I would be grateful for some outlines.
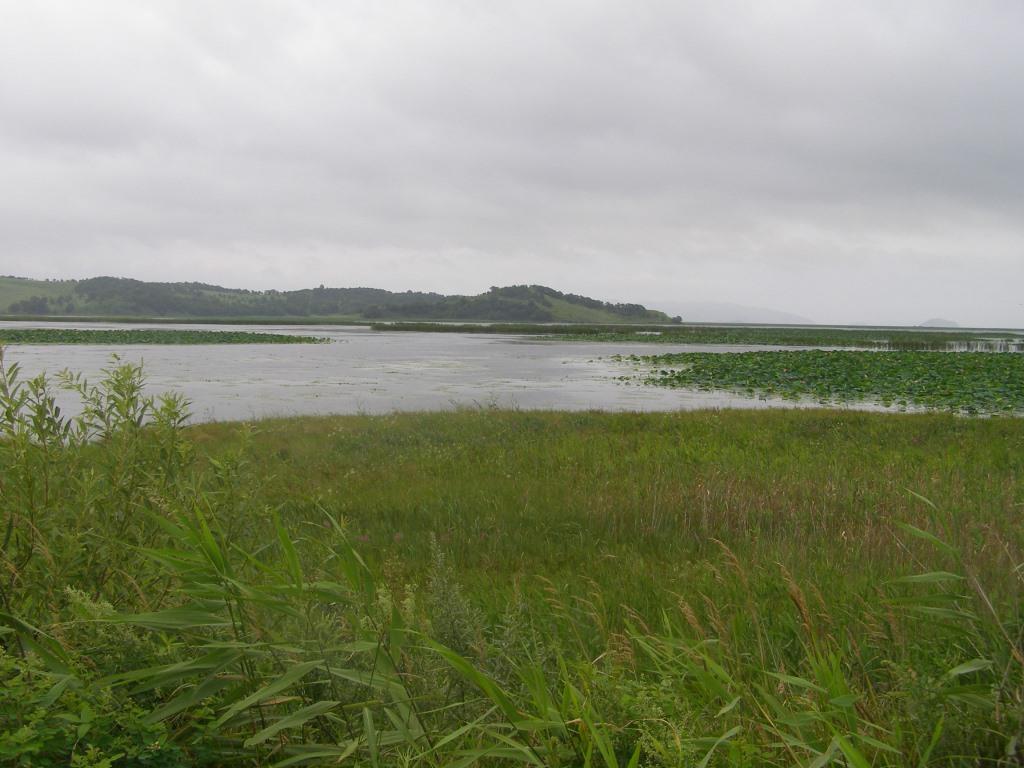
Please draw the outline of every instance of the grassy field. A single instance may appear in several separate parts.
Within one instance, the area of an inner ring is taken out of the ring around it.
[[[787,351],[753,352],[733,354],[692,353],[626,357],[648,372],[640,374],[641,381],[653,385],[703,390],[719,390],[796,399],[811,398],[825,404],[866,401],[888,405],[914,406],[968,413],[1024,413],[1024,356],[1019,354],[923,352],[870,352],[809,350],[796,352]]]
[[[69,329],[47,328],[0,328],[0,344],[79,344],[102,345],[135,344],[191,345],[196,344],[267,344],[322,343],[325,339],[311,336],[233,331],[182,330],[162,329]]]
[[[262,497],[296,525],[315,520],[320,506],[344,517],[365,554],[402,581],[418,579],[430,568],[433,538],[444,544],[464,577],[466,590],[482,600],[516,587],[541,592],[548,581],[582,599],[596,588],[608,610],[605,619],[619,629],[630,610],[651,621],[676,604],[680,589],[698,601],[700,592],[714,592],[716,575],[707,566],[722,555],[722,543],[749,564],[785,565],[791,573],[806,577],[839,576],[857,593],[914,566],[894,535],[895,520],[927,525],[928,510],[909,490],[962,510],[980,504],[962,524],[996,525],[1015,540],[1013,509],[1024,497],[1013,476],[1024,467],[1024,424],[1020,420],[970,421],[938,416],[890,416],[820,412],[634,414],[481,412],[261,421],[246,451],[256,473],[267,479]],[[236,443],[237,426],[207,425],[190,433],[201,449],[220,451]]]
[[[529,335],[549,340],[665,344],[719,344],[842,347],[856,347],[891,350],[989,350],[1024,351],[1024,333],[1012,331],[933,330],[911,329],[799,327],[776,326],[772,327],[713,325],[646,325],[627,327],[619,325],[584,324],[574,325],[522,323],[461,324],[396,322],[373,324],[373,329],[384,331],[473,333],[487,333]]]
[[[0,763],[37,766],[312,765],[450,766],[454,765],[617,766],[765,765],[928,766],[1017,764],[1024,727],[1023,600],[1024,420],[813,411],[652,414],[463,412],[282,420],[182,428],[186,405],[180,398],[146,399],[138,369],[121,365],[95,385],[68,378],[84,402],[83,417],[70,421],[56,410],[45,380],[20,381],[10,366],[0,378],[0,723]]]
[[[74,281],[51,281],[31,280],[6,276],[0,276],[0,308],[5,308],[11,304],[36,296],[42,296],[48,298],[57,298],[69,292],[73,286]]]

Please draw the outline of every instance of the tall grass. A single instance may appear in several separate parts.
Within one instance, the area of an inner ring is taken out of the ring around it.
[[[1022,422],[845,414],[700,414],[661,416],[476,412],[183,428],[188,405],[181,397],[144,397],[141,370],[114,362],[96,385],[71,376],[22,380],[16,365],[0,366],[0,507],[4,527],[0,624],[0,763],[16,765],[457,765],[616,766],[803,765],[899,766],[1019,764],[1024,692],[1019,514]],[[54,405],[54,385],[78,391],[83,414],[70,419]]]

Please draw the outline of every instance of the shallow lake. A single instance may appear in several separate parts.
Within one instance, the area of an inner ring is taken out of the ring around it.
[[[284,345],[17,345],[7,348],[6,359],[21,364],[23,377],[45,372],[52,374],[66,368],[97,381],[115,353],[127,362],[143,362],[149,393],[178,391],[189,397],[194,420],[241,420],[271,416],[368,413],[491,407],[531,409],[642,411],[741,407],[746,408],[797,407],[792,401],[748,398],[722,393],[703,393],[623,383],[615,378],[635,372],[632,365],[607,359],[614,355],[701,351],[736,352],[770,347],[659,344],[656,350],[645,344],[539,341],[523,337],[482,334],[386,332],[359,327],[319,326],[237,326],[22,323],[2,322],[7,327],[144,328],[186,328],[306,334],[331,338],[331,343]],[[75,399],[62,394],[59,404],[73,412]]]

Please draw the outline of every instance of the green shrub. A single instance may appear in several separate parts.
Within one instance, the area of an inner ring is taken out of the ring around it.
[[[83,669],[60,675],[48,671],[31,655],[19,658],[0,650],[0,764],[38,768],[75,766],[81,768],[166,768],[196,764],[197,755],[188,755],[174,743],[164,725],[147,723],[145,717],[147,713],[129,698],[116,693],[109,687],[90,681]]]

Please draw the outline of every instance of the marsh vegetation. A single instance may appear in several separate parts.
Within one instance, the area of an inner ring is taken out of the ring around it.
[[[924,352],[870,352],[809,350],[733,353],[687,353],[652,356],[631,356],[627,359],[641,367],[640,381],[648,384],[689,389],[733,391],[751,396],[770,396],[794,399],[811,398],[823,404],[871,401],[886,406],[911,406],[968,413],[1024,413],[1024,356],[1015,354]]]
[[[611,325],[510,323],[472,324],[395,322],[372,324],[374,330],[416,332],[505,334],[526,335],[553,341],[577,341],[617,343],[747,345],[826,347],[846,347],[897,351],[902,350],[1024,352],[1024,334],[1016,331],[931,330],[903,328],[836,328],[822,327],[711,325]]]
[[[834,765],[868,766],[1016,764],[1024,720],[1024,617],[1022,611],[1024,420],[820,411],[630,414],[496,411],[294,419],[184,427],[188,403],[179,396],[149,398],[137,366],[113,365],[95,385],[75,377],[22,379],[11,364],[0,375],[0,643],[0,760],[12,765],[145,766],[199,765],[548,766]],[[81,415],[69,419],[54,405],[54,387],[70,387],[82,401]]]
[[[225,331],[174,329],[85,329],[0,327],[0,344],[71,344],[94,345],[161,344],[165,345],[220,344],[275,344],[320,343],[326,339],[311,336],[273,333],[263,333],[237,330]]]

